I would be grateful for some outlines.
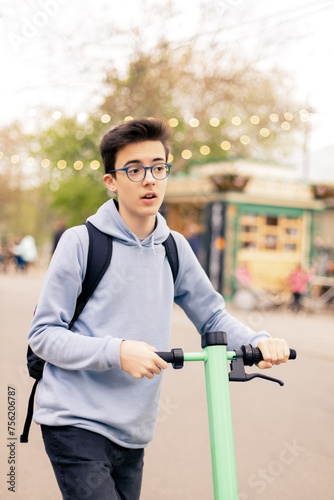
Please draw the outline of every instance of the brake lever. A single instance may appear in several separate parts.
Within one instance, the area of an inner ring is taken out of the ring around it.
[[[255,378],[261,378],[273,382],[277,383],[281,386],[283,386],[284,382],[278,379],[264,375],[259,373],[249,374],[245,372],[243,357],[244,353],[240,348],[234,352],[236,352],[236,358],[231,361],[230,366],[229,381],[245,382],[249,381]]]

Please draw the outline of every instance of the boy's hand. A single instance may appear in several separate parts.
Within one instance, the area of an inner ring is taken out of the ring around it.
[[[125,340],[121,343],[120,352],[121,368],[135,378],[140,379],[144,377],[151,379],[154,377],[154,374],[160,374],[162,369],[166,369],[168,365],[166,362],[155,353],[156,349],[145,342],[137,341]]]
[[[276,365],[287,362],[290,353],[289,348],[287,343],[284,339],[272,338],[268,338],[258,342],[257,346],[260,350],[264,360],[258,363],[258,367],[262,369],[270,368],[274,365]]]

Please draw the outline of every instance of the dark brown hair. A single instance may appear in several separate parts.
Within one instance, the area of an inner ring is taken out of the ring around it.
[[[115,168],[116,157],[119,150],[130,144],[147,141],[160,141],[164,147],[166,155],[166,162],[170,151],[169,142],[171,134],[171,128],[161,120],[151,119],[135,119],[121,124],[112,129],[103,136],[100,146],[100,152],[106,173],[108,173]]]

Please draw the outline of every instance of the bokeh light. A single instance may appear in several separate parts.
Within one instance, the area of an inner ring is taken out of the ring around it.
[[[73,168],[76,170],[81,170],[83,167],[83,162],[80,160],[76,161],[75,161],[73,165]]]
[[[246,145],[250,143],[250,137],[247,135],[242,135],[240,138],[240,142],[244,145]]]
[[[269,117],[271,121],[275,123],[279,121],[279,115],[277,113],[273,113],[269,115],[271,116]]]
[[[66,161],[62,159],[63,160],[59,160],[57,164],[57,167],[62,170],[63,169],[65,169],[67,165],[67,162]]]
[[[11,157],[11,161],[13,164],[17,164],[19,161],[19,155],[12,155]]]
[[[270,133],[269,129],[264,127],[264,128],[261,129],[260,132],[259,132],[262,137],[267,137],[271,134]]]
[[[220,120],[218,118],[214,117],[213,116],[210,120],[210,122],[209,122],[211,126],[216,127],[220,125]]]
[[[95,170],[99,169],[100,165],[100,162],[97,160],[93,160],[90,164],[90,168],[93,170]]]
[[[197,118],[191,118],[189,121],[189,125],[194,128],[198,127],[200,122],[199,121]]]
[[[252,115],[250,118],[250,122],[255,125],[259,124],[260,120],[260,118],[256,115]]]
[[[44,168],[48,168],[50,165],[50,160],[46,158],[44,159],[42,159],[41,162],[41,166]]]
[[[287,121],[285,121],[281,123],[281,128],[286,131],[290,129],[291,127],[290,123]]]
[[[220,147],[221,145],[221,149],[223,149],[225,151],[229,151],[231,148],[231,143],[229,141],[225,140],[223,142],[222,140]]]
[[[111,118],[109,114],[105,114],[101,116],[101,122],[105,124],[110,122],[111,120]]]
[[[188,149],[186,149],[181,152],[181,155],[184,160],[185,159],[190,159],[192,156],[192,152]]]
[[[210,154],[211,150],[209,146],[205,145],[202,145],[200,149],[200,153],[205,156],[209,154]]]
[[[168,122],[169,126],[174,128],[177,127],[177,126],[179,123],[178,119],[174,118],[170,118]]]

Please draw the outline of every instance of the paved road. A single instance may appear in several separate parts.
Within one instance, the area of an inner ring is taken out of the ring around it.
[[[231,388],[240,500],[285,499],[316,500],[333,498],[334,446],[334,314],[308,315],[303,313],[296,316],[288,311],[272,313],[238,312],[237,316],[256,330],[267,329],[272,335],[285,337],[298,352],[298,359],[282,367],[275,367],[269,374],[284,379],[284,387],[258,379],[246,384],[231,384]],[[188,363],[183,370],[175,371],[170,368],[165,375],[159,420],[154,442],[147,448],[142,496],[142,500],[212,500],[210,459],[203,368],[202,363]],[[33,424],[29,443],[23,445],[14,440],[15,466],[15,493],[8,491],[7,475],[10,471],[8,461],[11,450],[7,445],[7,386],[15,388],[17,437],[22,428],[31,381],[27,377],[25,365],[26,335],[33,309],[37,300],[43,277],[41,272],[32,271],[29,275],[0,275],[1,384],[0,389],[0,498],[4,500],[61,500],[52,471],[44,452],[38,426]],[[182,312],[175,308],[171,347],[183,347],[186,352],[199,350],[199,338],[192,325]]]

